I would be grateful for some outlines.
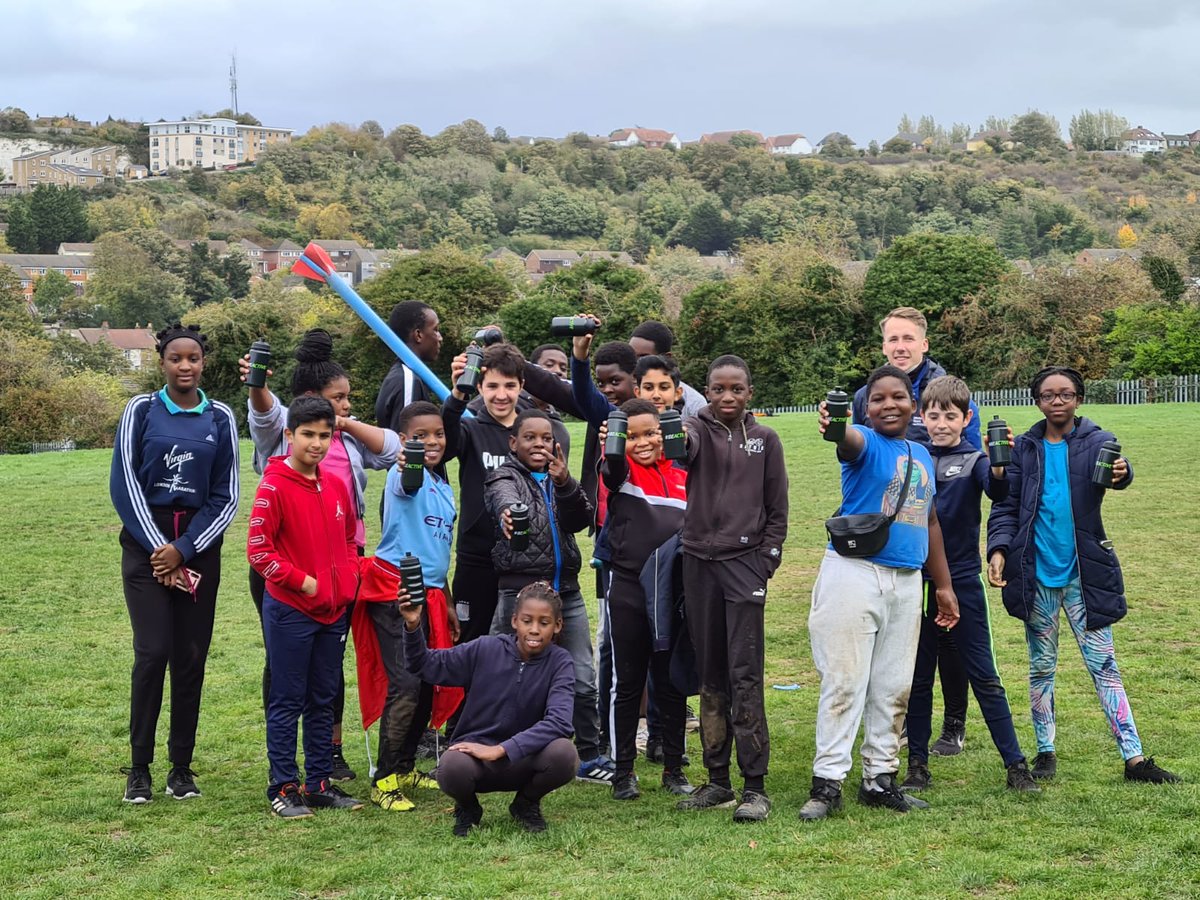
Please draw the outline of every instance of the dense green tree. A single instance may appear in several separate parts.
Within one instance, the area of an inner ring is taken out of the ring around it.
[[[1015,119],[1010,130],[1013,141],[1035,150],[1054,150],[1062,148],[1061,131],[1059,124],[1055,118],[1034,109]]]
[[[179,321],[191,305],[183,291],[183,281],[180,277],[156,264],[153,255],[128,236],[111,233],[98,238],[94,258],[95,269],[87,284],[85,297],[102,311],[113,327],[131,327],[151,323],[160,324]]]
[[[55,269],[48,269],[46,274],[37,279],[35,283],[33,299],[39,315],[44,322],[55,322],[59,320],[64,304],[76,296],[76,288],[64,274]]]
[[[672,243],[685,245],[694,248],[702,254],[711,254],[718,250],[726,250],[730,248],[736,236],[735,225],[719,203],[711,199],[704,199],[690,209],[686,219],[673,237]]]
[[[1104,340],[1112,353],[1113,376],[1138,378],[1150,376],[1191,375],[1200,372],[1200,305],[1193,302],[1180,304],[1159,302],[1140,305],[1123,306],[1115,310],[1114,324]]]
[[[32,316],[27,306],[19,275],[7,265],[0,264],[0,329],[16,332],[36,335],[41,333],[41,326]]]
[[[32,192],[13,198],[9,208],[10,225],[7,235],[8,242],[17,251],[23,253],[54,253],[62,242],[86,241],[91,235],[83,193],[77,188],[61,187],[40,183]]]
[[[1127,120],[1110,110],[1104,109],[1093,111],[1084,109],[1072,117],[1068,131],[1075,150],[1100,151],[1118,149],[1121,134],[1128,129],[1129,125]]]
[[[1149,276],[1154,287],[1163,299],[1169,302],[1178,301],[1187,291],[1187,284],[1172,261],[1162,256],[1146,254],[1140,261],[1140,265]]]
[[[9,106],[0,110],[0,132],[15,133],[27,133],[32,130],[30,117],[25,111],[19,108]]]

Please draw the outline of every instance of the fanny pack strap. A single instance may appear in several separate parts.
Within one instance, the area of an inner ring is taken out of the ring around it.
[[[906,439],[906,445],[908,452],[908,458],[905,475],[901,491],[898,498],[895,510],[888,518],[889,523],[894,521],[897,517],[905,501],[909,486],[913,464],[913,459],[911,445]]]

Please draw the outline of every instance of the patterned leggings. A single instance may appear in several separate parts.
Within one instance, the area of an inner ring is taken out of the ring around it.
[[[1086,608],[1082,595],[1080,579],[1076,577],[1064,587],[1052,588],[1038,583],[1036,600],[1025,629],[1030,661],[1030,700],[1038,752],[1053,752],[1056,731],[1054,693],[1059,634],[1059,608],[1064,609],[1087,668],[1093,679],[1100,703],[1124,760],[1142,755],[1142,748],[1122,680],[1116,664],[1111,627],[1086,631]]]

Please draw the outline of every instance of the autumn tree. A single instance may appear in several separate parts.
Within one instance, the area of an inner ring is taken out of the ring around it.
[[[1093,111],[1084,109],[1072,117],[1068,131],[1075,150],[1101,151],[1118,149],[1121,134],[1128,129],[1129,124],[1126,119],[1107,109]]]

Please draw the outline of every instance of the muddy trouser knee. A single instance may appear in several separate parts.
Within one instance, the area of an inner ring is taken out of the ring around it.
[[[405,620],[393,602],[370,602],[367,607],[379,644],[380,656],[389,681],[384,709],[380,719],[378,760],[375,775],[377,781],[395,773],[402,774],[414,770],[417,743],[429,720],[432,704],[433,688],[408,670],[405,664],[404,641]],[[423,629],[427,630],[427,612],[423,617]]]
[[[684,554],[683,564],[686,619],[696,656],[700,688],[700,717],[704,764],[712,781],[720,783],[728,778],[732,750],[736,747],[738,765],[745,780],[757,780],[766,776],[769,760],[769,737],[763,698],[764,642],[763,614],[766,597],[767,570],[755,551],[732,559],[715,561]]]

